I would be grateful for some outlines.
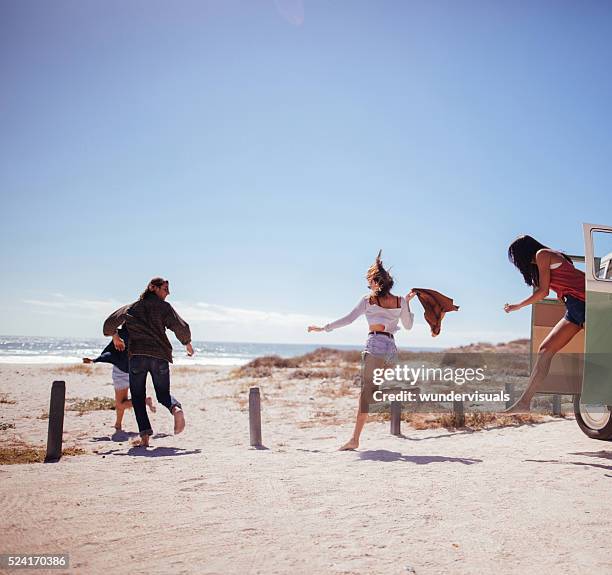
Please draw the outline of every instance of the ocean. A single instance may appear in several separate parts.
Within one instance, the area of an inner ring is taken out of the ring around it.
[[[27,336],[0,336],[0,363],[38,364],[57,363],[80,363],[84,357],[96,358],[110,340],[106,338],[66,338]],[[282,357],[290,357],[307,353],[322,346],[318,345],[271,343],[228,342],[216,342],[192,341],[195,353],[192,358],[187,357],[184,347],[175,341],[174,354],[174,363],[180,365],[242,365],[256,357],[267,355],[278,355]],[[357,346],[333,346],[339,349],[361,349]]]
[[[96,358],[110,340],[106,338],[68,338],[29,336],[0,336],[0,363],[23,364],[80,363],[84,357]],[[271,355],[277,355],[283,357],[291,357],[308,353],[322,346],[318,344],[256,343],[248,342],[218,342],[196,341],[192,342],[195,352],[193,357],[187,357],[184,347],[174,340],[174,363],[180,365],[242,365],[257,357]],[[334,345],[329,347],[346,350],[361,350],[362,346]],[[435,348],[408,348],[414,351],[440,351]]]

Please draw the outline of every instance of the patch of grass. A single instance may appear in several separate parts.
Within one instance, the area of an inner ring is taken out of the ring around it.
[[[62,450],[62,455],[65,456],[73,456],[84,455],[88,452],[86,450],[78,447],[72,446],[74,447],[67,447]]]
[[[254,378],[267,378],[272,376],[272,368],[267,366],[250,367],[242,366],[237,369],[232,371],[229,375],[230,379],[235,378],[249,377]]]
[[[247,377],[256,377],[254,378],[269,377],[272,375],[272,368],[281,368],[296,367],[292,359],[282,358],[276,354],[271,356],[264,356],[256,358],[244,365],[234,370],[230,373],[230,377],[234,378]]]
[[[45,449],[25,444],[13,445],[15,446],[0,447],[0,465],[24,464],[31,463],[43,463],[46,453]],[[62,450],[63,456],[69,456],[84,455],[86,451],[77,447],[67,447]]]
[[[335,369],[320,369],[316,368],[304,369],[297,369],[289,374],[289,379],[340,379],[359,382],[360,374],[359,368],[354,366],[345,366]]]
[[[318,390],[318,395],[331,398],[336,398],[355,395],[356,397],[359,393],[355,388],[359,386],[359,380],[356,381],[344,379],[339,384],[333,383],[326,384]]]
[[[16,401],[9,398],[8,394],[4,393],[0,393],[0,404],[16,404]]]
[[[0,431],[5,431],[9,429],[13,429],[15,428],[15,424],[13,423],[4,422],[0,422]]]
[[[171,369],[173,375],[185,375],[196,374],[200,373],[206,369],[205,366],[193,365],[183,365],[177,366],[173,365]]]
[[[359,365],[361,360],[361,352],[357,350],[340,350],[329,348],[320,348],[303,355],[290,358],[283,358],[277,355],[265,356],[256,358],[230,373],[230,377],[234,378],[247,377],[270,377],[274,369],[307,368],[337,366],[345,364],[354,364]],[[306,378],[304,371],[295,378]]]
[[[535,424],[543,422],[546,418],[539,414],[532,413],[520,414],[508,414],[475,412],[465,414],[465,428],[474,430]],[[451,429],[458,429],[455,413],[445,413],[431,414],[421,413],[411,414],[409,413],[404,415],[403,420],[410,424],[413,428],[418,430],[442,428]],[[386,419],[389,420],[389,414],[386,412]]]
[[[96,364],[70,364],[54,367],[48,368],[49,373],[64,374],[66,373],[71,374],[81,374],[86,375],[91,374],[92,367]]]
[[[115,410],[115,402],[113,399],[105,397],[95,397],[90,399],[69,399],[70,404],[68,405],[67,410],[76,411],[81,415],[87,412],[102,410]]]
[[[309,353],[291,358],[294,363],[294,367],[301,367],[333,363],[337,364],[342,363],[359,363],[361,360],[361,351],[357,350],[340,350],[331,348],[321,347]]]

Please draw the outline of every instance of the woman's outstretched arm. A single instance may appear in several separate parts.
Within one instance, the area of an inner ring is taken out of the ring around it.
[[[345,316],[333,322],[329,323],[322,327],[316,326],[309,326],[307,331],[326,331],[328,332],[333,330],[350,324],[356,320],[357,318],[365,313],[366,305],[366,297],[362,298],[351,312]]]
[[[550,273],[551,253],[547,250],[540,250],[536,255],[536,263],[538,267],[539,279],[539,285],[532,295],[517,304],[505,304],[504,309],[507,313],[518,310],[528,305],[538,302],[548,296],[550,289]]]

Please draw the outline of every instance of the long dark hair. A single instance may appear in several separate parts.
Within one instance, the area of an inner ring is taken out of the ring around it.
[[[152,295],[154,295],[153,290],[154,287],[160,288],[166,283],[168,283],[168,280],[161,277],[155,277],[151,279],[146,288],[141,294],[139,298],[140,301]]]
[[[381,258],[382,250],[380,250],[374,263],[370,267],[366,275],[368,282],[375,281],[379,287],[375,295],[378,296],[384,296],[389,294],[394,284],[394,280],[388,271],[384,267]]]
[[[527,285],[534,287],[539,287],[539,273],[535,258],[538,251],[542,249],[550,249],[529,235],[522,235],[515,239],[510,245],[508,249],[508,258],[522,274]],[[571,260],[565,253],[560,254],[571,264]]]

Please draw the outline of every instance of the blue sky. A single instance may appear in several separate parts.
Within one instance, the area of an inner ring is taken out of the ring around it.
[[[417,327],[399,338],[401,345],[451,345],[476,341],[501,341],[528,334],[529,309],[507,316],[501,307],[524,297],[529,291],[506,258],[507,245],[516,235],[527,232],[554,248],[582,254],[581,222],[612,224],[611,105],[612,5],[604,2],[382,1],[237,0],[195,1],[60,1],[0,0],[0,154],[2,297],[0,334],[98,336],[104,317],[118,305],[134,300],[152,275],[171,278],[171,301],[192,326],[196,340],[358,343],[364,339],[365,323],[330,334],[305,334],[307,323],[334,319],[349,311],[366,291],[364,274],[380,247],[395,276],[398,294],[415,287],[431,287],[453,297],[462,310],[446,318],[441,337],[431,340],[416,301]]]

